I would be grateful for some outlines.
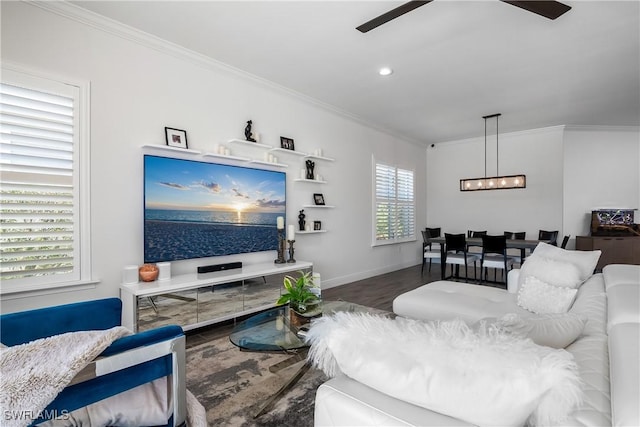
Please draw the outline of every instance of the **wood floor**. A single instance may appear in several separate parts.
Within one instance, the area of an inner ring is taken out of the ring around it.
[[[322,291],[322,298],[326,300],[332,300],[341,299],[351,302],[388,311],[392,311],[392,303],[394,298],[401,294],[433,281],[440,280],[440,269],[439,265],[434,264],[429,274],[427,265],[423,274],[421,274],[421,266],[419,265],[373,277],[328,289]]]

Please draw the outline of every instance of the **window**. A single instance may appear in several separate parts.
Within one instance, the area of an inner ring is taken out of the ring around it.
[[[403,242],[415,240],[415,207],[414,184],[414,171],[402,169],[392,166],[374,162],[375,166],[375,234],[374,245]]]
[[[79,178],[83,168],[83,178],[88,176],[86,156],[82,156],[83,135],[87,134],[79,117],[84,104],[82,87],[40,78],[10,70],[3,69],[2,80],[0,84],[0,210],[1,276],[3,293],[67,285],[90,278],[88,257],[83,256],[88,250],[88,205],[87,200],[80,200],[88,180]]]

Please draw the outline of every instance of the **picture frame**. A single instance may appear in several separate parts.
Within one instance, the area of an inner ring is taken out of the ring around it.
[[[177,129],[168,127],[165,127],[165,132],[166,144],[171,147],[181,148],[188,149],[187,138],[187,134],[186,130]]]
[[[285,149],[295,151],[294,143],[293,139],[281,136],[280,139],[280,144],[282,149]]]
[[[313,196],[315,205],[321,206],[325,205],[324,197],[322,193],[314,193]]]
[[[313,221],[314,226],[314,230],[317,231],[321,230],[321,221]]]

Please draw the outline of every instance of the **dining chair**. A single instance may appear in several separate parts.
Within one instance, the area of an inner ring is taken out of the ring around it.
[[[474,271],[474,280],[477,280],[476,264],[480,259],[480,255],[473,254],[469,254],[466,239],[464,234],[455,234],[445,233],[445,244],[444,263],[446,269],[446,264],[452,264],[452,276],[454,276],[453,268],[455,264],[455,277],[459,279],[459,269],[460,265],[465,265],[465,281],[468,281],[468,264],[473,261]]]
[[[553,231],[539,230],[538,240],[548,241],[551,245],[557,246],[557,239],[559,231]]]
[[[514,249],[513,248],[511,254],[507,248],[507,256],[513,259],[514,263],[521,265],[523,260],[526,255],[526,249],[522,248],[523,249]],[[507,240],[526,240],[526,232],[515,232],[505,231],[504,234]],[[512,253],[517,250],[519,253]]]
[[[514,260],[507,255],[507,250],[506,243],[507,237],[503,235],[494,236],[490,235],[483,235],[482,238],[483,248],[481,260],[481,283],[487,280],[488,268],[494,268],[494,280],[497,284],[497,270],[499,269],[507,273],[513,266]],[[504,283],[506,287],[506,274],[504,274]]]
[[[467,233],[467,237],[472,238],[479,238],[483,236],[483,235],[487,235],[487,231],[486,230],[482,231],[478,231],[468,230]],[[469,244],[468,246],[470,254],[471,253],[480,255],[481,253],[481,245]],[[477,250],[473,250],[470,248],[480,248]]]
[[[422,231],[423,239],[423,253],[421,273],[422,275],[427,259],[429,260],[429,266],[428,270],[430,273],[431,269],[432,260],[434,259],[441,260],[441,251],[440,244],[430,242],[429,239],[433,237],[440,237],[440,228],[427,228]]]

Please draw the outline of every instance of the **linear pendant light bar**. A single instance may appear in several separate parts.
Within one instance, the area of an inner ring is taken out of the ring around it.
[[[499,176],[491,177],[460,179],[460,191],[498,190],[499,189],[509,189],[526,188],[526,176],[522,174],[520,175]]]
[[[485,159],[484,177],[478,178],[474,178],[460,179],[460,191],[476,191],[487,190],[510,189],[526,188],[526,176],[523,174],[500,176],[498,170],[499,153],[498,136],[498,119],[501,113],[497,113],[491,115],[483,116],[485,123],[484,159]],[[496,117],[496,176],[491,177],[487,177],[487,119]]]

